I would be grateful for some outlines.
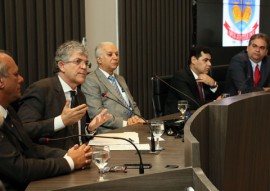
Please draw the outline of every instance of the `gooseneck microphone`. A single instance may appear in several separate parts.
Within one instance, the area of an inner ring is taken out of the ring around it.
[[[117,103],[134,114],[135,115],[141,118],[142,119],[143,119],[150,129],[151,139],[151,152],[155,152],[156,151],[155,146],[155,142],[154,138],[153,131],[150,124],[148,123],[146,119],[141,116],[137,114],[132,110],[120,102],[108,96],[107,93],[103,93],[101,94],[103,98],[109,99]]]
[[[187,98],[197,105],[199,108],[201,106],[197,101],[188,95],[177,89],[165,81],[158,76],[156,74],[155,77],[156,78],[165,84],[170,88],[174,90],[180,94]]]
[[[119,139],[124,140],[128,142],[133,145],[136,150],[139,157],[139,172],[140,174],[144,174],[144,166],[142,160],[141,154],[139,150],[135,144],[131,141],[125,138],[119,137],[106,136],[96,135],[70,135],[72,136],[68,136],[60,138],[40,138],[39,141],[40,144],[46,144],[52,141],[56,141],[63,140],[71,138],[80,136],[81,137],[88,137],[92,138],[96,137],[100,138],[115,139]]]

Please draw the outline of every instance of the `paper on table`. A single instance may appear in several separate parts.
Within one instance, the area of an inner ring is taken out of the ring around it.
[[[131,145],[127,141],[119,139],[115,139],[94,137],[95,138],[89,141],[89,145],[123,145]],[[125,132],[123,133],[111,133],[101,134],[101,136],[115,137],[119,137],[124,138],[130,140],[135,144],[139,144],[139,138],[138,133],[134,132]]]
[[[160,136],[159,141],[166,141],[161,137]],[[157,139],[158,138],[154,137],[155,141],[157,141]],[[151,137],[146,137],[150,140],[151,140]]]
[[[135,147],[130,143],[124,140],[119,139],[115,139],[94,137],[95,138],[89,141],[89,145],[108,145],[111,151],[112,150],[135,150]],[[123,133],[110,133],[102,134],[101,136],[115,137],[119,137],[127,139],[132,141],[136,146],[139,150],[150,150],[150,148],[149,144],[139,144],[139,138],[138,133],[134,132],[125,132]]]
[[[124,145],[109,145],[110,150],[135,150],[135,147],[133,145],[129,144],[130,145],[126,144],[122,144]],[[135,144],[138,149],[138,150],[142,151],[143,150],[150,150],[150,148],[149,144]]]

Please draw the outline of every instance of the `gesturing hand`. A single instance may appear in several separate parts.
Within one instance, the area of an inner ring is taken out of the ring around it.
[[[96,116],[95,117],[90,123],[88,127],[89,131],[93,131],[97,129],[98,127],[104,123],[109,119],[112,118],[112,115],[108,113],[108,110],[107,109],[103,109],[101,113]]]
[[[87,106],[86,104],[82,104],[76,107],[72,108],[69,107],[70,103],[70,100],[67,100],[65,105],[62,111],[61,116],[63,122],[65,126],[71,125],[79,121],[85,114],[87,110]]]

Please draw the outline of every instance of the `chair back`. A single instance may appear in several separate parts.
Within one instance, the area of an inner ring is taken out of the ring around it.
[[[169,86],[165,83],[171,84],[171,80],[173,76],[173,75],[168,75],[164,76],[159,76],[160,80],[159,78],[153,77],[151,78],[152,86],[152,102],[154,114],[154,117],[159,117],[164,115],[164,108],[166,99],[168,94],[169,88]],[[161,79],[167,83],[162,82],[160,79]]]

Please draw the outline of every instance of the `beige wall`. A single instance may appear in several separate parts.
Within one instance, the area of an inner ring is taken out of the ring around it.
[[[96,63],[94,53],[95,46],[100,42],[105,41],[110,41],[114,43],[118,46],[118,29],[117,6],[117,0],[85,0],[85,5],[86,9],[85,13],[86,17],[86,30],[87,46],[89,50],[90,62],[94,65],[91,70],[95,69],[96,67]]]

